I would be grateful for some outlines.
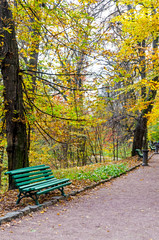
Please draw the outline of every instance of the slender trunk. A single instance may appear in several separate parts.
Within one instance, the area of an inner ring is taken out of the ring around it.
[[[113,132],[113,159],[115,162],[115,137]]]
[[[116,158],[118,162],[119,152],[119,148],[118,141],[118,137],[117,135],[116,146]]]

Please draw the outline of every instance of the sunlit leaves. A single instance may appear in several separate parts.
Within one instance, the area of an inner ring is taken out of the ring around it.
[[[117,67],[121,75],[125,76],[128,78],[135,75],[135,78],[139,81],[141,73],[145,67],[144,73],[146,74],[146,79],[142,79],[148,87],[154,90],[157,86],[157,81],[155,84],[153,80],[157,76],[158,68],[158,48],[152,48],[152,42],[158,37],[159,21],[158,22],[159,16],[159,11],[157,7],[157,1],[151,1],[147,0],[143,1],[136,0],[138,1],[119,1],[118,4],[124,4],[129,5],[129,9],[120,15],[113,19],[113,24],[118,24],[121,28],[121,32],[122,38],[119,44],[119,49],[117,57],[120,61],[126,61],[131,63],[129,66],[129,71],[124,73],[122,67],[120,70],[120,66]],[[141,42],[145,41],[145,46],[143,47]]]

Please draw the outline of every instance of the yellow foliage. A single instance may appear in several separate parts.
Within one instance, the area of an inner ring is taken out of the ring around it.
[[[149,125],[154,123],[155,124],[157,122],[159,122],[159,92],[158,92],[155,100],[154,101],[154,106],[151,113],[147,114],[148,119],[148,123]]]

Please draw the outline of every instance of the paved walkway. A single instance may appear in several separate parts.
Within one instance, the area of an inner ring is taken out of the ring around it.
[[[21,219],[12,222],[7,226],[1,226],[0,231],[0,240],[84,240],[159,240],[159,154],[155,154],[150,161],[149,166],[145,167],[141,167],[128,174],[114,180],[110,185],[107,183],[91,191],[84,195],[80,195],[71,201],[63,202],[58,205],[49,207],[45,212],[43,211],[34,213],[30,216],[26,216]]]

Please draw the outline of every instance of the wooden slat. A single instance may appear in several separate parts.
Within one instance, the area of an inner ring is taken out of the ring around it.
[[[36,183],[38,181],[36,180],[30,180],[32,181],[21,182],[16,184],[17,188],[18,187],[26,185],[29,185],[33,183]],[[42,181],[47,180],[52,178],[53,180],[54,176],[50,176],[48,177],[44,178],[46,177],[40,179],[39,181]]]
[[[44,183],[47,184],[55,182],[55,181],[59,179],[53,178],[51,179],[45,180],[43,181],[30,184],[22,186],[19,187],[20,190],[24,192],[25,191],[31,191],[31,188],[38,187],[36,186],[40,186]]]
[[[33,183],[27,185],[23,185],[19,186],[19,189],[24,191],[29,188],[29,187],[38,185],[42,183],[44,181],[45,182],[49,182],[54,180],[55,179],[56,181],[56,178],[48,177],[47,181],[46,179],[44,179],[41,181]]]
[[[41,184],[34,187],[34,186],[30,188],[29,187],[30,191],[37,191],[41,189],[53,186],[59,184],[66,182],[70,181],[68,180],[70,179],[59,179],[61,180],[58,179],[52,182],[46,183],[45,182]]]
[[[44,176],[44,174],[31,176],[32,177],[21,178],[13,180],[16,182],[14,183],[29,181],[35,179],[36,179],[36,181],[40,180],[41,177],[46,177],[53,174],[51,173],[53,172],[48,172],[50,173],[46,173]]]
[[[47,193],[56,189],[58,189],[71,184],[71,182],[66,182],[68,183],[61,184],[50,188],[42,191],[37,192],[37,195],[39,195]]]
[[[23,178],[28,176],[28,177],[32,175],[36,175],[44,173],[43,174],[50,172],[52,173],[51,169],[46,169],[48,170],[35,171],[27,173],[13,175],[12,178],[14,179]]]
[[[42,165],[38,165],[40,166],[29,167],[18,169],[6,172],[5,174],[9,174],[12,175],[17,174],[20,173],[18,174],[26,173],[32,171],[34,171],[46,169],[51,168],[48,166]]]

